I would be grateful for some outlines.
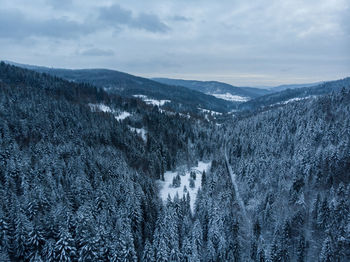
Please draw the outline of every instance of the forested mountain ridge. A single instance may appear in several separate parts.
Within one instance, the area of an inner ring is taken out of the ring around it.
[[[231,94],[231,100],[236,101],[243,101],[258,97],[272,92],[268,90],[260,88],[244,87],[240,87],[234,86],[229,84],[216,81],[208,81],[186,80],[179,79],[159,78],[153,78],[153,80],[166,84],[186,87],[206,94],[209,94],[220,97],[224,97],[224,95],[229,94],[226,99],[229,100]]]
[[[75,82],[88,83],[102,88],[109,93],[118,94],[124,97],[131,97],[137,95],[143,95],[155,99],[170,100],[169,104],[174,110],[195,112],[198,108],[202,108],[223,113],[229,111],[236,106],[236,103],[217,98],[213,96],[204,94],[203,93],[180,86],[173,86],[160,83],[152,80],[113,70],[103,69],[79,69],[75,70],[71,69],[60,69],[36,66],[27,65],[10,62],[12,64],[42,73],[46,73],[52,75]]]
[[[327,82],[314,86],[308,87],[304,87],[293,89],[288,89],[283,91],[265,95],[251,100],[244,103],[242,103],[238,106],[239,110],[249,110],[254,111],[265,107],[274,106],[280,104],[288,103],[290,101],[305,99],[308,99],[317,96],[339,91],[343,88],[347,88],[350,84],[350,77],[338,80]]]
[[[317,82],[313,83],[297,84],[286,84],[273,87],[272,87],[268,89],[274,92],[277,92],[282,91],[288,89],[294,89],[306,87],[310,87],[319,85],[323,83],[324,82]]]
[[[202,242],[205,247],[205,261],[350,261],[350,136],[350,85],[340,91],[310,100],[300,101],[232,121],[221,126],[221,139],[227,146],[229,164],[235,174],[238,191],[243,200],[244,210],[239,202],[226,167],[223,154],[218,154],[213,164],[210,175],[197,199],[196,216],[202,226]]]
[[[229,119],[221,125],[196,118],[164,113],[159,108],[148,105],[138,99],[118,97],[92,85],[71,82],[55,77],[0,63],[0,261],[240,261],[349,261],[350,231],[350,86],[346,85],[338,91],[312,98]],[[156,181],[162,178],[163,172],[184,165],[190,166],[198,160],[212,160],[211,169],[201,175],[201,188],[195,201],[194,213],[191,211],[189,194],[168,199],[165,203],[161,201]],[[227,149],[228,162],[236,177],[236,187],[246,211],[242,213],[242,203],[239,203],[225,161],[224,144]],[[92,110],[91,105],[102,105],[118,112],[129,112],[128,116],[120,121],[113,113]],[[146,139],[139,135],[135,129],[146,130]]]
[[[150,108],[136,99],[130,100],[111,95],[102,90],[87,84],[79,84],[1,63],[0,68],[0,163],[0,192],[1,196],[0,213],[0,260],[51,261],[86,261],[106,260],[113,261],[122,258],[126,261],[135,261],[142,256],[146,239],[151,239],[162,204],[158,196],[155,179],[160,179],[165,170],[170,169],[181,163],[189,164],[195,160],[194,153],[205,157],[211,154],[209,143],[199,144],[195,141],[207,141],[205,126],[195,128],[190,119],[160,113],[154,108]],[[87,103],[102,103],[131,112],[132,116],[122,121],[118,121],[109,113],[92,112]],[[136,133],[130,130],[129,125],[146,128],[147,132],[147,141],[143,141]]]
[[[240,191],[245,202],[251,219],[254,223],[253,227],[259,231],[254,231],[255,238],[250,241],[250,256],[251,260],[260,259],[260,251],[273,261],[348,261],[350,257],[349,249],[350,241],[350,200],[350,84],[339,92],[309,100],[293,103],[274,110],[270,110],[242,120],[233,124],[232,129],[227,126],[230,139],[228,139],[230,162],[238,177]]]

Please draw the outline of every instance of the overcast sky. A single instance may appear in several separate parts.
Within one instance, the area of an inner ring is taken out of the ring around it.
[[[65,68],[108,68],[148,77],[167,77],[188,79],[224,81],[235,85],[258,86],[268,86],[289,83],[304,83],[342,78],[350,75],[350,9],[348,0],[251,0],[222,0],[218,1],[200,0],[130,0],[126,1],[84,0],[0,0],[0,60],[9,60],[22,63]]]

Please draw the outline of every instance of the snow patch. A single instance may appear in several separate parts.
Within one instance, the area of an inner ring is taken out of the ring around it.
[[[129,126],[130,130],[134,132],[135,132],[140,135],[145,142],[147,141],[147,135],[146,137],[147,131],[143,128],[136,128]]]
[[[102,112],[114,114],[116,120],[121,121],[119,120],[123,120],[131,115],[129,112],[125,111],[120,112],[120,111],[112,109],[112,108],[104,104],[94,104],[90,103],[88,104],[92,112]]]
[[[244,97],[236,95],[231,95],[233,94],[226,92],[228,93],[223,94],[215,93],[210,93],[208,94],[224,100],[230,101],[241,102],[245,102],[251,99],[247,98],[249,97]]]
[[[102,104],[92,104],[90,103],[88,104],[92,112],[103,112],[112,113],[113,111],[109,106]]]
[[[159,100],[148,98],[147,96],[143,95],[133,95],[134,97],[142,99],[146,104],[148,104],[158,106],[162,106],[166,103],[172,102],[169,100]]]
[[[115,116],[115,119],[119,121],[122,120],[123,120],[128,117],[132,115],[128,112],[124,111]]]
[[[304,100],[314,97],[315,96],[307,96],[305,97],[298,97],[287,100],[283,102],[280,103],[282,104],[287,104],[292,102]]]
[[[181,169],[175,172],[169,171],[165,172],[164,177],[164,181],[158,180],[160,188],[160,196],[163,202],[167,202],[168,194],[173,200],[177,193],[180,199],[189,192],[190,198],[190,204],[192,212],[194,211],[194,205],[196,197],[198,190],[201,186],[202,180],[202,175],[203,171],[208,171],[211,165],[211,162],[205,162],[199,161],[197,166],[190,169],[184,172],[185,174],[184,176],[180,175],[181,182],[180,187],[176,188],[172,186],[173,179],[178,173],[181,174]],[[196,173],[195,187],[190,189],[190,172],[192,171]],[[188,192],[184,193],[184,186],[186,186]]]
[[[305,100],[312,98],[314,98],[317,96],[313,95],[309,95],[311,96],[301,97],[297,97],[289,99],[285,101],[279,102],[272,105],[272,106],[279,105],[285,105],[290,103],[293,102]]]
[[[214,111],[212,111],[207,109],[197,108],[200,110],[205,113],[207,113],[211,115],[222,115],[222,113]]]

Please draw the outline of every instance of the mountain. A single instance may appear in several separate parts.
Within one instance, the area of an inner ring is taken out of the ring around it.
[[[163,204],[158,195],[157,181],[163,177],[165,171],[173,169],[180,165],[192,165],[200,157],[204,159],[208,158],[215,147],[215,138],[203,135],[208,133],[208,124],[175,115],[168,115],[147,106],[136,98],[126,98],[111,94],[89,84],[72,82],[56,77],[9,65],[1,62],[0,67],[0,241],[0,261],[153,261],[148,259],[142,260],[145,247],[154,236],[155,228],[163,210]],[[190,210],[183,201],[181,205],[182,214],[187,217],[191,216]],[[117,112],[128,112],[129,116],[123,119],[116,116]],[[169,228],[169,235],[174,235],[179,233]],[[138,134],[137,130],[144,130],[146,137]]]
[[[272,92],[266,89],[246,87],[241,87],[233,86],[229,84],[215,81],[207,81],[185,80],[178,79],[160,78],[153,78],[153,80],[169,85],[182,86],[210,95],[223,99],[230,101],[244,102],[257,97],[268,94]]]
[[[243,246],[251,251],[247,251],[250,260],[241,257],[240,261],[350,261],[350,252],[348,246],[350,242],[350,224],[349,215],[350,201],[349,197],[350,191],[350,85],[341,91],[334,87],[334,92],[296,103],[289,103],[284,106],[252,114],[248,117],[233,121],[225,126],[229,131],[226,140],[226,145],[229,165],[235,173],[239,191],[246,213],[241,211],[240,229],[247,228],[251,235]],[[233,217],[226,209],[230,205],[230,201],[219,198],[232,192],[232,188],[225,188],[224,172],[218,169],[216,176],[209,183],[214,184],[213,188],[207,188],[199,209],[204,217],[206,210],[202,211],[212,194],[219,206],[214,205],[218,213]],[[221,170],[225,170],[225,161],[220,159]],[[337,81],[329,85],[342,85],[343,81]],[[224,229],[216,235],[223,235]]]
[[[173,86],[161,83],[148,79],[113,70],[103,69],[80,69],[76,70],[66,69],[60,69],[26,65],[10,62],[12,64],[21,67],[33,70],[37,72],[50,74],[70,81],[82,83],[88,83],[98,87],[100,87],[110,93],[117,94],[127,97],[138,96],[142,97],[145,96],[149,99],[158,100],[169,101],[169,106],[178,111],[195,111],[199,108],[215,111],[223,113],[229,111],[236,106],[236,103],[217,98],[213,96],[204,94],[200,92],[181,86]]]
[[[281,85],[274,87],[270,87],[269,90],[273,92],[277,92],[282,91],[288,89],[293,89],[305,87],[310,87],[319,85],[323,83],[324,82],[314,82],[316,83],[299,84],[291,84]]]
[[[331,82],[321,88],[333,91],[313,98],[301,100],[297,103],[285,103],[283,107],[270,107],[262,112],[255,111],[240,117],[230,117],[222,124],[177,114],[168,114],[133,97],[119,96],[87,83],[77,83],[54,76],[0,63],[0,261],[270,261],[350,261],[350,214],[350,96],[349,79]]]
[[[328,94],[332,92],[337,92],[344,88],[349,90],[350,86],[350,77],[339,80],[327,82],[309,87],[303,87],[292,89],[287,89],[280,92],[265,95],[251,100],[241,104],[238,106],[239,110],[254,110],[265,107],[277,105],[285,104],[292,101],[308,99],[312,98],[319,95]]]

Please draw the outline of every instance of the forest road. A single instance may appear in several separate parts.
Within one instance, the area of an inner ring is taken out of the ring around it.
[[[247,214],[246,208],[244,203],[240,195],[237,182],[236,179],[236,175],[233,171],[230,165],[226,151],[226,144],[225,147],[224,151],[226,166],[229,174],[230,174],[232,184],[234,188],[236,198],[241,210],[243,219],[245,224],[247,225],[248,232],[251,232],[251,222],[249,217]]]

